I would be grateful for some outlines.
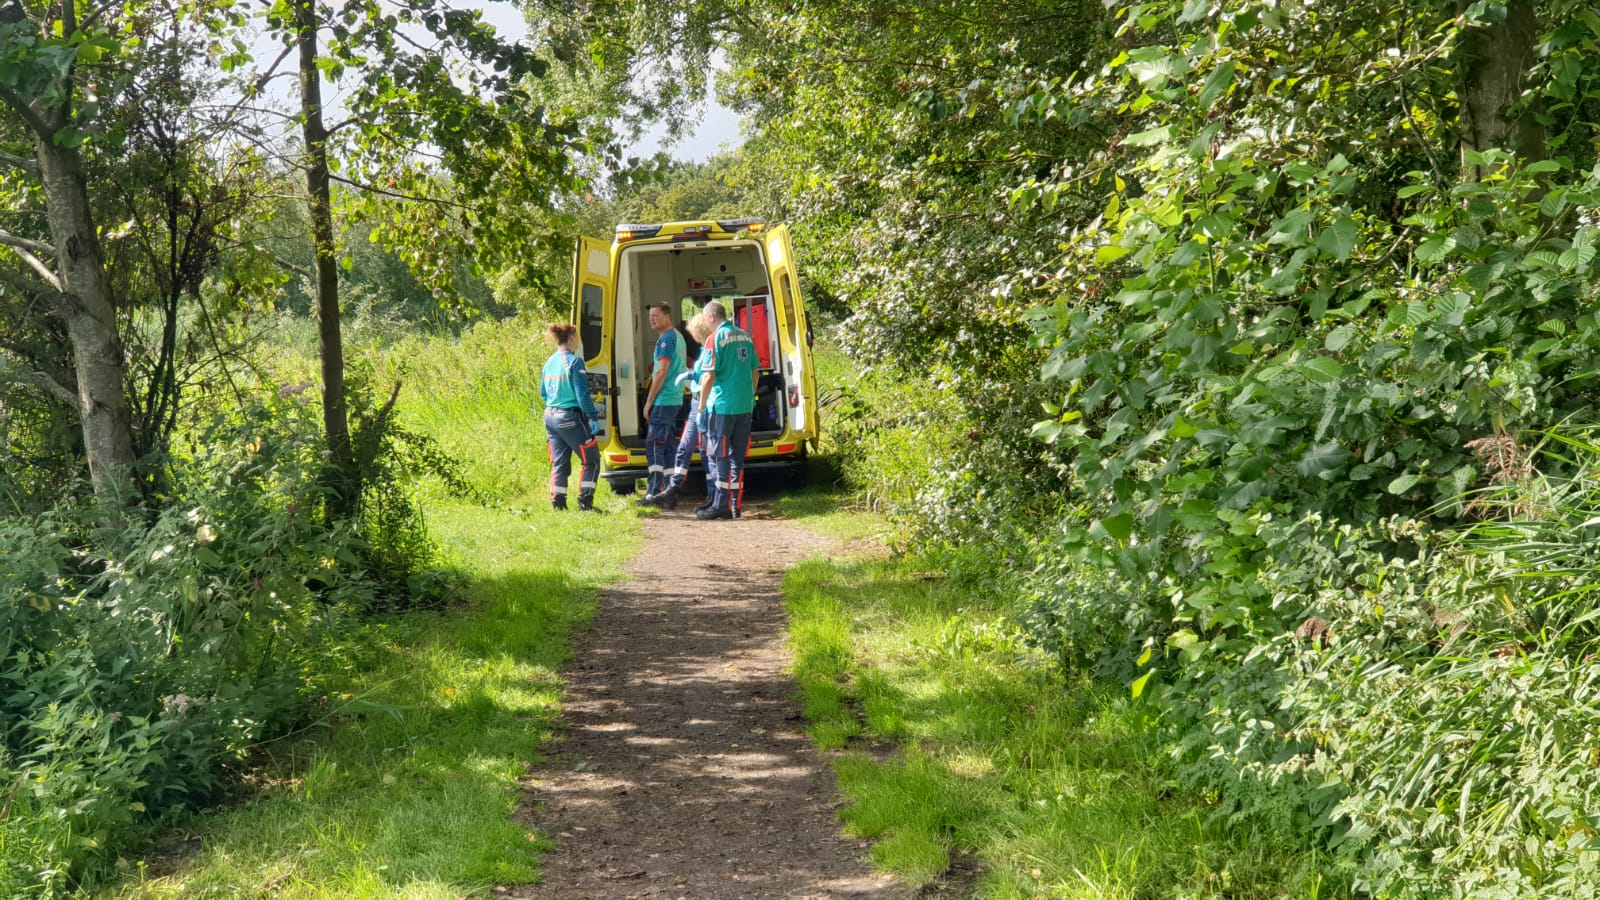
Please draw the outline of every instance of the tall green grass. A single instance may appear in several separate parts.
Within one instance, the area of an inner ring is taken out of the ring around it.
[[[915,557],[886,560],[810,561],[790,572],[785,585],[796,663],[812,734],[821,747],[843,750],[836,763],[841,786],[851,801],[841,814],[850,832],[874,839],[873,860],[915,886],[941,879],[957,857],[973,856],[984,873],[975,890],[983,897],[1134,898],[1250,898],[1337,896],[1325,883],[1317,858],[1284,848],[1274,835],[1218,822],[1206,797],[1180,790],[1141,706],[1086,683],[1063,681],[1046,661],[1030,657],[1014,639],[995,591],[953,580]]]
[[[501,501],[543,492],[548,466],[539,390],[541,368],[552,351],[544,336],[544,323],[523,318],[502,322],[484,321],[463,332],[456,341],[416,334],[391,344],[364,349],[359,356],[380,386],[402,382],[402,422],[432,436],[453,456],[470,462],[469,471],[474,486],[484,495]]]

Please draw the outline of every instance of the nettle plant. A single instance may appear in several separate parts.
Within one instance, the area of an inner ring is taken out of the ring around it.
[[[18,894],[101,872],[139,829],[175,811],[211,801],[225,788],[225,767],[244,758],[252,748],[303,723],[330,681],[341,676],[340,649],[361,640],[353,616],[372,605],[378,588],[365,563],[366,546],[349,523],[326,523],[319,511],[326,494],[317,410],[289,389],[237,411],[223,412],[175,457],[170,504],[147,521],[138,511],[61,508],[35,517],[0,519],[0,774],[18,817],[0,820],[0,885]]]

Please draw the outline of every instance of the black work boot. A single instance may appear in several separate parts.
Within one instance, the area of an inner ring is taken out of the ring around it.
[[[598,508],[593,505],[593,499],[592,495],[580,495],[577,506],[577,510],[604,514],[605,510]]]
[[[657,495],[653,504],[663,510],[676,510],[678,499],[678,490],[674,488],[669,488]]]
[[[553,511],[566,511],[568,507],[566,500],[563,496],[561,499],[554,499],[551,502]]]

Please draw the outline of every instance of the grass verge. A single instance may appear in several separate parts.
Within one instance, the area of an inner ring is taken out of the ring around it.
[[[323,734],[297,744],[262,748],[273,760],[259,772],[265,786],[248,802],[191,823],[200,848],[166,872],[144,866],[114,897],[370,897],[447,898],[487,894],[498,883],[530,881],[536,876],[537,839],[513,819],[522,779],[558,715],[559,666],[567,656],[568,634],[591,615],[598,586],[619,576],[621,564],[635,549],[633,516],[584,516],[543,511],[521,514],[443,502],[430,510],[430,525],[443,545],[455,551],[470,580],[470,603],[454,611],[413,613],[378,628],[346,696],[333,699],[344,710]]]
[[[813,530],[848,541],[880,536],[884,531],[883,519],[858,508],[842,504],[843,496],[838,488],[830,485],[815,483],[802,491],[780,494],[773,502],[773,510],[784,518],[795,520]]]
[[[834,765],[850,804],[841,814],[849,832],[875,840],[874,863],[918,887],[945,877],[955,858],[972,857],[982,873],[975,895],[1002,898],[1236,898],[1323,897],[1341,895],[1324,883],[1316,858],[1284,847],[1274,836],[1218,821],[1203,798],[1178,789],[1140,705],[1089,684],[1063,682],[1047,665],[1023,652],[1007,626],[1002,601],[973,586],[956,583],[916,558],[806,561],[788,574],[785,586],[796,665],[812,736],[824,748],[842,750]]]

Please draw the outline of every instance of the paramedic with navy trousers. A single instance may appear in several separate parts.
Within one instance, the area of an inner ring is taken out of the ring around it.
[[[680,390],[687,387],[689,391],[690,407],[672,460],[673,466],[668,472],[668,480],[665,492],[658,497],[656,504],[665,509],[675,509],[679,494],[687,478],[690,463],[695,452],[702,452],[702,461],[710,459],[703,449],[703,436],[700,430],[701,363],[710,361],[708,355],[701,353],[696,359],[695,364],[677,376],[673,389]],[[697,314],[686,326],[697,348],[710,337],[710,328],[703,314]],[[711,502],[709,489],[707,500],[700,508],[709,508]],[[709,486],[715,479],[708,479]]]
[[[704,374],[701,391],[701,415],[705,425],[707,452],[712,463],[708,467],[708,481],[712,481],[711,506],[695,515],[700,519],[730,519],[739,517],[742,500],[743,472],[749,448],[756,383],[759,376],[754,345],[750,335],[729,322],[720,303],[714,301],[706,305],[705,315],[714,330],[701,355],[711,355],[703,364]]]
[[[649,306],[649,323],[659,336],[653,354],[655,361],[649,393],[643,408],[647,423],[646,448],[648,467],[648,486],[646,496],[638,503],[667,509],[676,508],[676,494],[668,494],[668,483],[673,457],[677,444],[677,424],[683,403],[683,388],[677,377],[685,370],[685,350],[683,342],[674,326],[670,307],[664,303]]]
[[[554,510],[567,510],[568,483],[571,470],[571,454],[577,453],[581,461],[578,510],[597,511],[593,504],[600,462],[597,438],[601,427],[595,405],[591,397],[586,369],[581,356],[576,353],[576,326],[568,323],[554,323],[549,326],[548,334],[558,347],[542,370],[541,392],[545,405],[544,421],[552,467],[551,478],[551,499]]]

